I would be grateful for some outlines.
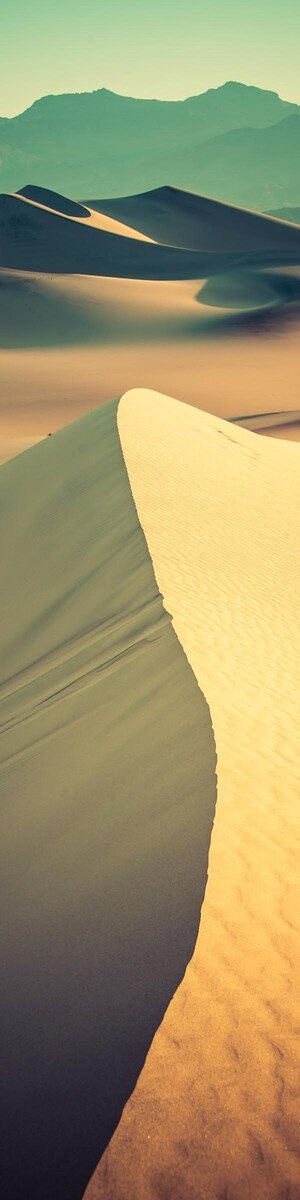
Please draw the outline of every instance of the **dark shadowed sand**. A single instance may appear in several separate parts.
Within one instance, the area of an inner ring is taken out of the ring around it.
[[[106,214],[138,230],[159,243],[179,248],[185,248],[216,252],[254,251],[285,250],[289,247],[298,252],[299,242],[299,232],[284,220],[271,220],[267,215],[240,208],[173,187],[163,187],[133,196],[126,196],[109,200],[88,200],[83,202],[92,209]]]
[[[42,188],[34,185],[28,184],[18,191],[17,195],[30,200],[42,206],[62,214],[72,217],[78,217],[83,218],[89,216],[89,210],[85,206],[74,201],[54,191]]]
[[[1,1002],[2,1058],[2,1188],[6,1200],[78,1200],[118,1121],[142,1067],[152,1039],[193,952],[206,882],[208,851],[215,806],[215,746],[208,707],[165,612],[131,494],[118,436],[115,401],[1,468],[2,545],[1,632],[1,874],[4,900],[1,913],[2,947],[5,964]]]

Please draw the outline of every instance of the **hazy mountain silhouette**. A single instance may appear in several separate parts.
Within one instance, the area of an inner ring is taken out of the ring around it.
[[[272,210],[268,210],[268,215],[273,216],[278,219],[293,223],[300,225],[300,206],[296,207],[285,207]]]
[[[84,195],[109,196],[130,194],[167,183],[212,194],[227,201],[266,208],[296,205],[300,202],[299,139],[299,106],[282,101],[276,93],[231,82],[184,101],[141,100],[117,95],[104,89],[91,93],[43,97],[18,117],[0,119],[0,186],[3,191],[17,191],[27,176],[37,185],[64,192],[75,199]]]

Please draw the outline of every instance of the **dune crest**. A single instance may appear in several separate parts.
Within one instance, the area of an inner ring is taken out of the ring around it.
[[[218,252],[274,250],[299,247],[299,233],[294,226],[283,219],[276,219],[271,215],[228,204],[214,198],[171,186],[165,186],[135,195],[110,199],[83,201],[89,206],[132,226],[162,244],[180,248]]]
[[[1,907],[1,949],[5,962],[0,1004],[3,1043],[1,1087],[1,1195],[10,1200],[81,1200],[83,1190],[112,1134],[143,1065],[154,1034],[183,975],[194,948],[207,878],[208,851],[216,799],[215,746],[209,710],[165,611],[131,493],[117,430],[117,400],[91,413],[0,469],[1,510],[6,513],[1,528],[1,682],[0,686],[1,874],[4,901]]]
[[[77,218],[84,218],[88,216],[88,209],[80,203],[47,188],[39,187],[33,184],[28,184],[17,190],[16,195],[22,198],[49,210],[54,211],[62,215]]]
[[[296,1141],[294,964],[296,951],[297,730],[298,687],[297,682],[297,551],[299,527],[299,452],[297,446],[269,441],[163,396],[138,389],[123,396],[118,411],[119,432],[133,494],[165,604],[179,638],[210,705],[217,746],[218,802],[209,859],[209,874],[200,933],[192,963],[158,1033],[132,1101],[86,1196],[91,1200],[157,1200],[162,1194],[187,1200],[216,1200],[227,1195],[232,1200],[278,1200],[283,1196],[296,1199],[299,1179]]]
[[[142,241],[151,241],[153,240],[137,230],[128,228],[128,226],[99,210],[94,211],[92,207],[83,205],[48,189],[29,184],[24,187],[17,192],[12,194],[26,202],[51,213],[73,220],[79,220],[80,224],[87,225],[110,232]]]

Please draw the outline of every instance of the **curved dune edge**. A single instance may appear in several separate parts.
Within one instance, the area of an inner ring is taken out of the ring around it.
[[[152,1200],[168,1193],[175,1200],[214,1200],[226,1194],[233,1200],[277,1200],[285,1194],[296,1200],[298,1178],[295,1139],[294,1059],[295,1009],[292,972],[295,957],[296,867],[295,845],[297,748],[296,739],[296,576],[298,447],[269,441],[161,395],[137,389],[123,396],[118,409],[118,427],[134,498],[166,607],[173,615],[173,625],[209,703],[216,739],[218,762],[218,801],[209,861],[209,874],[200,933],[192,963],[155,1039],[140,1080],[112,1142],[86,1194],[89,1200]]]
[[[141,241],[152,242],[153,240],[137,230],[128,226],[100,211],[100,209],[94,210],[91,206],[87,207],[81,204],[77,204],[65,197],[60,196],[52,192],[30,186],[16,193],[9,193],[13,198],[17,198],[25,204],[54,215],[60,216],[69,221],[74,221],[81,225],[91,226],[129,238]]]
[[[185,972],[194,950],[207,878],[208,853],[216,803],[215,744],[209,710],[164,609],[131,492],[117,427],[117,400],[79,420],[2,468],[0,475],[1,509],[6,515],[1,527],[1,678],[0,683],[1,877],[5,902],[1,907],[0,936],[5,968],[0,1004],[3,1053],[1,1100],[3,1151],[1,1162],[2,1194],[10,1200],[78,1200],[114,1131],[144,1063],[152,1038]]]
[[[227,418],[229,424],[233,424],[265,436],[294,441],[300,441],[300,410],[295,410],[270,413],[255,414],[246,416],[234,417]]]
[[[165,185],[142,193],[112,198],[83,200],[83,204],[117,219],[161,244],[182,248],[218,251],[264,248],[292,245],[299,248],[299,232],[295,225],[263,213],[217,200],[210,196],[169,185]]]

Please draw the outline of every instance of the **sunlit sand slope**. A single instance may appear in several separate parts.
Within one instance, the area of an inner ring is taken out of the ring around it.
[[[48,189],[28,184],[17,192],[12,194],[20,197],[28,202],[60,215],[74,219],[79,218],[81,223],[100,228],[125,236],[147,241],[151,240],[137,230],[131,229],[126,225],[99,211],[93,211],[91,207],[88,208]]]
[[[295,1200],[299,1195],[295,1086],[296,1006],[294,991],[297,906],[296,902],[298,759],[297,716],[298,580],[296,558],[299,533],[299,447],[264,439],[162,396],[137,390],[122,397],[118,414],[120,435],[134,498],[153,561],[156,576],[175,629],[210,705],[217,746],[218,800],[209,860],[209,876],[199,937],[193,961],[156,1038],[134,1096],[88,1193],[89,1200],[232,1200]]]
[[[215,804],[215,745],[208,707],[165,612],[131,494],[119,440],[116,401],[95,412],[1,468],[1,685],[0,689],[1,877],[1,948],[3,971],[0,1007],[2,1042],[1,1105],[1,1196],[15,1200],[79,1200],[136,1081],[152,1039],[194,949],[207,874],[207,858]]]

